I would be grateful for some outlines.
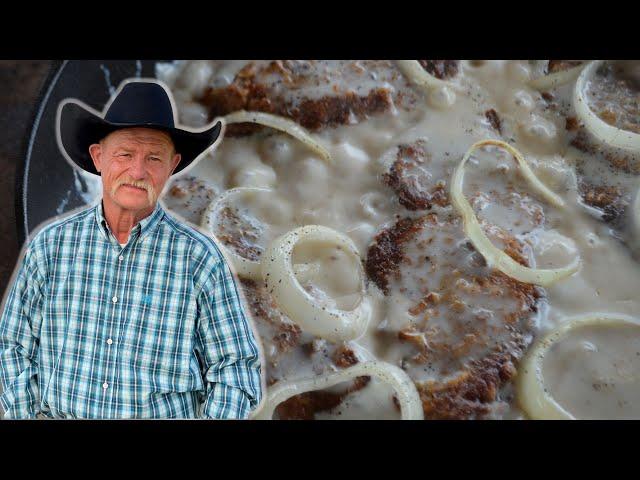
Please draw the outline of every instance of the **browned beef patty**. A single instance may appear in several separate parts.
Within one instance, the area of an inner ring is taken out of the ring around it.
[[[252,61],[240,70],[230,84],[222,87],[209,87],[200,102],[208,106],[211,118],[240,110],[260,111],[283,116],[293,120],[310,130],[318,130],[324,127],[356,123],[372,115],[389,111],[393,108],[395,103],[404,105],[415,101],[415,96],[402,74],[391,61],[343,61],[337,62],[313,61],[275,60],[271,61]],[[260,130],[259,126],[247,124],[229,125],[227,134],[231,136],[245,135]],[[347,86],[354,83],[362,85],[355,89]]]
[[[422,100],[393,61],[363,60],[321,61],[274,60],[272,61],[251,61],[237,73],[229,85],[208,87],[202,97],[196,100],[208,107],[210,119],[240,110],[259,111],[283,116],[291,119],[313,132],[331,126],[357,123],[372,115],[391,111],[397,107],[408,109]],[[446,79],[456,75],[459,68],[459,60],[420,60],[421,65],[430,73],[439,78]],[[238,136],[250,134],[263,128],[258,125],[244,123],[228,125],[227,136]]]
[[[394,302],[401,297],[400,309],[391,307],[380,332],[386,342],[394,342],[399,348],[408,347],[402,359],[402,367],[416,383],[421,397],[426,418],[435,419],[485,418],[506,405],[500,391],[516,373],[516,364],[531,341],[543,292],[540,288],[517,281],[487,266],[483,258],[465,237],[460,220],[456,217],[440,219],[435,213],[415,219],[401,219],[378,234],[368,251],[366,266],[368,277]],[[527,265],[523,244],[498,227],[485,225],[488,236],[510,256],[522,264]]]
[[[449,202],[445,172],[435,171],[431,155],[427,148],[426,142],[421,139],[409,144],[403,144],[393,148],[387,155],[392,154],[395,158],[388,171],[382,175],[383,182],[395,191],[401,205],[410,210],[420,210],[431,209],[434,205],[447,206]],[[442,164],[438,161],[437,165]]]

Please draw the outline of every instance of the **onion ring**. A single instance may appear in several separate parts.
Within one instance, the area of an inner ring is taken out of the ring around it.
[[[600,314],[584,316],[571,319],[536,342],[520,365],[516,382],[517,386],[519,402],[524,411],[533,419],[575,419],[572,415],[559,405],[545,390],[542,374],[542,362],[546,353],[553,344],[564,337],[573,329],[593,325],[634,325],[640,327],[640,322],[633,318],[620,315]]]
[[[269,292],[280,309],[305,331],[331,341],[338,341],[355,339],[364,333],[371,313],[370,305],[365,295],[365,278],[359,253],[356,247],[349,237],[327,227],[316,225],[308,225],[293,230],[276,239],[263,254],[261,264],[262,277]],[[294,248],[298,242],[311,240],[335,244],[356,259],[359,267],[361,299],[353,310],[347,311],[320,305],[315,298],[303,289],[296,277],[291,261]]]
[[[298,124],[284,117],[257,111],[249,111],[241,110],[229,114],[224,117],[226,124],[241,123],[255,123],[285,132],[307,145],[309,148],[317,153],[329,164],[334,163],[328,150],[311,137],[311,135],[302,127]]]
[[[587,130],[597,139],[601,142],[614,147],[629,151],[636,152],[640,152],[640,134],[618,128],[608,124],[604,121],[589,107],[585,93],[586,88],[589,77],[603,64],[603,60],[591,62],[583,69],[576,82],[574,89],[573,102],[577,117],[584,125]]]
[[[251,418],[258,420],[272,419],[274,411],[279,404],[296,395],[311,391],[329,388],[339,383],[363,376],[373,376],[392,386],[396,392],[400,407],[403,420],[424,420],[424,413],[419,394],[413,382],[403,370],[386,362],[374,361],[366,361],[344,369],[314,378],[297,380],[285,382],[278,382],[269,388],[265,400],[261,407],[252,413]]]
[[[517,280],[546,287],[576,272],[581,264],[578,256],[569,266],[557,269],[536,269],[523,266],[495,246],[485,234],[471,206],[463,195],[464,168],[473,151],[480,147],[487,145],[493,145],[503,148],[513,155],[517,162],[523,175],[534,191],[556,207],[564,207],[564,201],[556,194],[547,188],[535,175],[531,170],[521,153],[510,145],[499,140],[489,139],[474,143],[467,151],[454,173],[451,184],[451,198],[453,206],[462,216],[465,233],[475,247],[484,257],[488,265]]]

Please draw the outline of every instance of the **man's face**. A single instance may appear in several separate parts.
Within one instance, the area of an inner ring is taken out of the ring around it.
[[[179,154],[175,154],[173,144],[169,135],[161,131],[147,128],[128,128],[115,131],[107,136],[98,144],[91,145],[89,150],[97,170],[101,173],[104,196],[123,209],[138,211],[154,206],[168,179],[181,159]]]

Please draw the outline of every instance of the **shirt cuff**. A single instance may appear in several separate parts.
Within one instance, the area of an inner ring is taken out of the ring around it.
[[[247,419],[250,412],[250,402],[246,393],[241,389],[237,388],[221,383],[214,383],[203,407],[202,418],[207,419]]]

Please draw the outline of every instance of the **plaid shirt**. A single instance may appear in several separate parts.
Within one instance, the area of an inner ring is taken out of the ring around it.
[[[101,202],[95,206],[49,224],[33,237],[9,292],[0,322],[0,378],[3,390],[0,400],[6,418],[34,418],[39,414],[52,418],[245,418],[259,402],[262,394],[259,352],[253,331],[243,311],[236,283],[226,261],[212,239],[166,213],[158,202],[153,213],[134,226],[126,247],[121,247],[105,221]]]

